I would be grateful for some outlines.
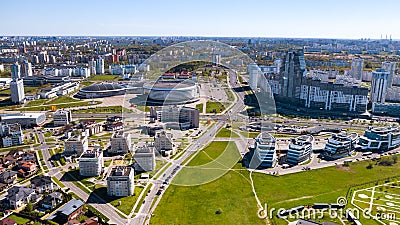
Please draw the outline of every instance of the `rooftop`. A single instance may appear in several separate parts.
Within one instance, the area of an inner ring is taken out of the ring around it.
[[[80,90],[83,91],[92,91],[90,92],[103,91],[116,90],[120,90],[124,89],[124,87],[118,84],[110,83],[103,83],[101,84],[93,84],[89,86],[84,87]]]
[[[80,159],[81,158],[96,158],[100,157],[100,156],[102,152],[98,150],[89,150],[85,152],[81,155]]]
[[[117,166],[113,168],[110,174],[110,177],[117,176],[129,176],[129,173],[130,175],[132,169],[131,167],[123,166]]]
[[[59,214],[63,214],[68,216],[69,215],[71,214],[79,208],[84,204],[81,200],[77,199],[73,199],[70,201],[62,207],[47,218],[47,220],[51,220],[56,218]]]

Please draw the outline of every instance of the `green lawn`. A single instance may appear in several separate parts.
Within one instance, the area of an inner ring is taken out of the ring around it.
[[[231,131],[231,130],[226,128],[222,128],[216,135],[217,138],[237,138],[239,137],[236,133]]]
[[[53,99],[47,103],[45,104],[49,105],[62,104],[66,103],[79,102],[80,100],[72,98],[73,97],[65,96],[60,96],[60,97]]]
[[[233,93],[231,89],[230,88],[226,88],[224,89],[227,95],[228,99],[228,101],[232,101],[231,102],[235,100],[234,94]]]
[[[88,81],[83,81],[79,83],[84,86],[88,86],[93,84],[96,82]]]
[[[78,99],[78,102],[62,103],[46,103],[47,106],[26,107],[19,109],[22,111],[47,111],[51,109],[51,106],[49,105],[54,105],[58,108],[67,108],[85,106],[89,106],[99,104],[102,102],[89,102],[79,101]]]
[[[132,196],[122,197],[118,197],[108,196],[107,193],[107,189],[106,187],[102,187],[95,190],[94,189],[94,193],[103,198],[106,202],[111,204],[118,209],[124,213],[128,215],[132,210],[134,205],[140,194],[144,188],[145,187],[139,186],[135,186],[134,195]]]
[[[19,216],[13,214],[12,216],[11,214],[8,218],[15,220],[17,224],[28,224],[26,223],[30,222],[30,220]]]
[[[199,113],[203,113],[203,103],[199,104],[198,104],[195,106],[196,108],[197,109],[201,112]]]
[[[89,77],[88,81],[114,81],[118,80],[123,77],[116,75],[91,75],[93,76]]]
[[[137,109],[143,112],[150,112],[150,107],[148,106],[141,106],[139,105],[135,107]]]
[[[72,112],[77,113],[90,113],[88,114],[95,113],[122,113],[122,106],[110,106],[108,107],[98,107],[91,109],[75,110]]]
[[[104,161],[104,165],[105,167],[109,167],[112,161],[113,160],[107,160],[109,161]]]
[[[47,101],[49,100],[47,99],[36,99],[38,100],[29,101],[27,104],[27,106],[37,106],[42,105]]]
[[[64,188],[66,186],[64,184],[59,181],[56,177],[52,176],[51,178],[53,181],[54,182],[61,188]]]
[[[257,132],[250,132],[242,131],[240,132],[243,137],[248,138],[255,138],[257,137],[259,133]]]
[[[151,220],[151,224],[261,224],[267,223],[257,217],[257,204],[250,185],[250,173],[238,163],[234,167],[236,171],[230,171],[218,179],[206,184],[191,186],[171,185],[166,191]],[[269,208],[290,208],[301,205],[311,205],[317,202],[335,203],[338,197],[345,196],[350,186],[388,177],[399,175],[400,163],[390,167],[374,165],[373,169],[366,169],[368,162],[356,162],[347,167],[338,166],[277,177],[258,173],[252,173],[256,192],[262,204],[267,203]],[[206,154],[198,154],[188,165],[196,165],[207,163]],[[206,151],[210,154],[215,150],[213,158],[220,154],[221,146],[215,146],[214,141]],[[273,224],[288,224],[283,220],[274,218]],[[218,209],[222,214],[215,214]],[[175,178],[172,183],[176,182]]]
[[[224,103],[212,101],[208,101],[206,104],[206,113],[220,113],[225,110],[225,108]]]

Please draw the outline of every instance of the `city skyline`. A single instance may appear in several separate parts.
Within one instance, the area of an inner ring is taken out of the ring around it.
[[[111,4],[105,1],[91,1],[53,2],[45,0],[32,2],[18,0],[4,3],[5,10],[0,17],[4,21],[8,21],[0,25],[0,35],[11,36],[27,36],[31,35],[40,36],[193,36],[216,37],[267,37],[355,39],[366,38],[376,39],[387,38],[400,39],[400,31],[395,31],[396,22],[400,20],[400,15],[396,14],[396,6],[400,6],[398,2],[389,0],[381,1],[379,5],[385,9],[383,14],[379,17],[372,1],[339,1],[323,2],[314,0],[300,1],[290,1],[284,4],[273,1],[248,1],[244,4],[238,1],[220,2],[207,0],[199,2],[169,1],[154,1],[150,6],[145,2],[118,1],[118,4]],[[25,13],[16,14],[15,10],[20,10]]]

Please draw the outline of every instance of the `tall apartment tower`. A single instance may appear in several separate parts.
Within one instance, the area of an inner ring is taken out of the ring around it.
[[[96,74],[104,74],[105,70],[104,72],[104,59],[100,58],[96,59]]]
[[[31,76],[33,75],[32,68],[32,64],[29,62],[25,60],[22,65],[22,76],[25,77]]]
[[[390,75],[390,73],[383,69],[376,69],[376,70],[372,72],[372,79],[370,97],[370,102],[375,103],[384,103],[388,87],[388,82]]]
[[[96,74],[96,62],[93,58],[92,60],[90,60],[88,64],[89,64],[90,74],[93,75],[91,74]]]
[[[248,65],[247,69],[249,76],[249,85],[251,89],[255,91],[258,87],[259,77],[261,76],[261,72],[257,64],[253,63]]]
[[[285,57],[284,62],[280,70],[283,81],[282,95],[286,97],[292,98],[299,97],[300,93],[301,83],[302,79],[306,76],[306,65],[304,57],[304,52],[301,48],[301,50],[289,50]]]
[[[18,63],[14,63],[16,64],[11,65],[11,78],[14,79],[20,79],[21,77],[21,67]]]
[[[11,100],[13,103],[20,104],[24,102],[25,98],[24,88],[23,81],[22,79],[13,79],[11,83],[10,84]]]
[[[352,77],[358,80],[362,80],[363,69],[364,65],[364,59],[360,58],[353,58],[351,66],[351,71]]]
[[[395,74],[396,66],[396,62],[390,62],[386,61],[382,63],[382,69],[383,69],[388,72],[389,72],[388,84],[388,88],[391,88],[393,83],[393,81]]]

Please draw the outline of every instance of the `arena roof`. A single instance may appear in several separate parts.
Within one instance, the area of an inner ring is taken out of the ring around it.
[[[110,83],[104,83],[100,84],[93,84],[89,86],[84,87],[80,90],[85,91],[89,91],[93,92],[100,91],[117,90],[124,89],[124,87],[118,84]]]

